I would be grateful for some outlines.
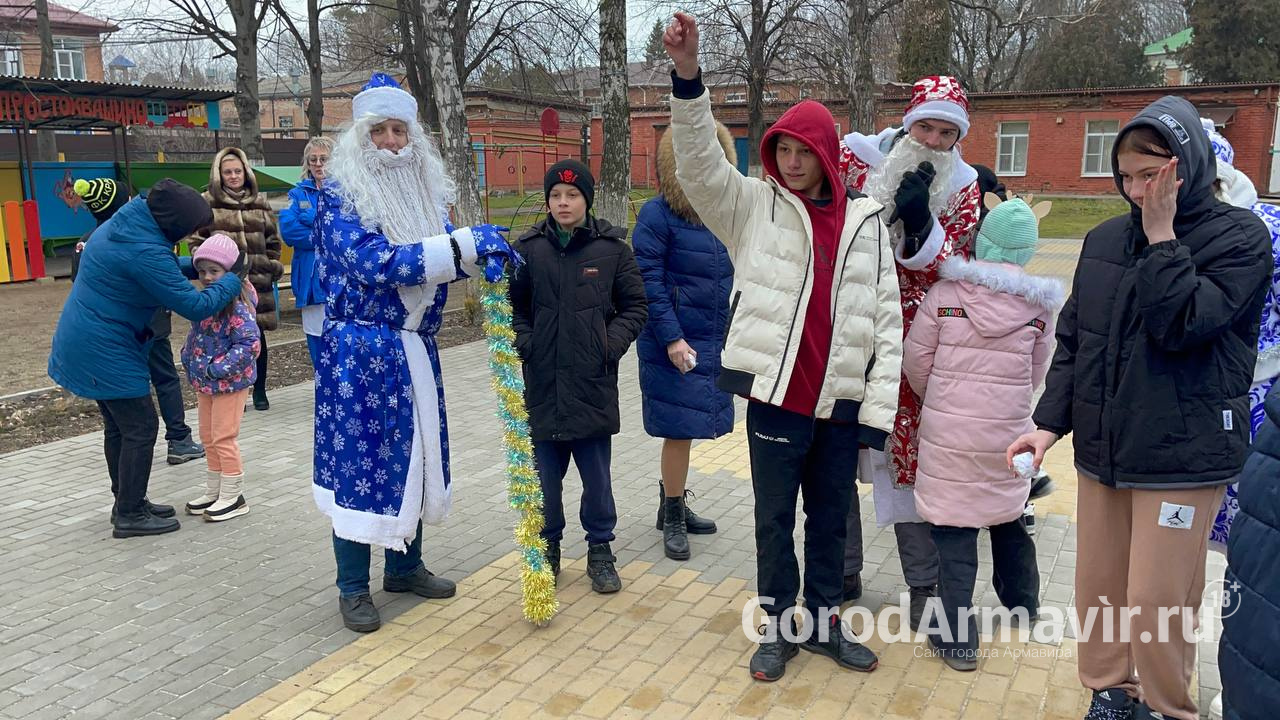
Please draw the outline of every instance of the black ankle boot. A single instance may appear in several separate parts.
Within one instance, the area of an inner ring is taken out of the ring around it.
[[[688,500],[695,497],[691,491],[686,489],[683,495],[685,527],[688,534],[714,534],[717,530],[716,523],[712,520],[698,516],[688,507]],[[659,485],[660,502],[657,514],[656,529],[660,531],[664,530],[665,521],[664,512],[664,504],[666,499],[665,490],[660,480]]]
[[[682,497],[665,497],[663,503],[664,526],[663,530],[664,552],[667,557],[676,560],[688,560],[691,555],[685,524],[683,520],[685,509]]]
[[[561,557],[560,541],[556,540],[548,540],[547,543],[546,557],[554,577],[558,577],[560,571]]]
[[[587,559],[587,574],[591,581],[593,591],[604,594],[618,592],[621,588],[621,581],[615,567],[616,558],[612,553],[609,543],[601,543],[597,544],[589,544]]]

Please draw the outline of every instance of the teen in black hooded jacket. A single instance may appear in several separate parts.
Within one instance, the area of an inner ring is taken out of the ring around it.
[[[1086,236],[1071,295],[1057,323],[1058,346],[1034,420],[1039,429],[1018,439],[1008,452],[1035,451],[1037,464],[1057,439],[1072,432],[1079,481],[1076,604],[1081,626],[1079,669],[1083,685],[1095,691],[1089,718],[1132,717],[1199,718],[1189,687],[1196,646],[1182,629],[1187,610],[1161,620],[1160,608],[1184,608],[1197,613],[1205,582],[1206,541],[1224,489],[1241,471],[1249,439],[1249,390],[1256,353],[1259,315],[1271,272],[1269,233],[1251,212],[1220,202],[1214,198],[1215,157],[1192,104],[1172,95],[1149,105],[1119,132],[1111,155],[1116,185],[1132,207],[1131,214],[1106,221]],[[1126,606],[1134,611],[1128,636],[1104,635],[1103,615],[1111,614],[1118,629]],[[1085,627],[1091,612],[1095,617],[1091,631]]]

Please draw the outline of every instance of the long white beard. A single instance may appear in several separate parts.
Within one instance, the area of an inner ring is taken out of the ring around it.
[[[443,233],[443,204],[437,204],[424,167],[412,143],[396,154],[370,146],[363,149],[366,166],[371,169],[367,181],[372,191],[355,204],[355,209],[364,224],[379,227],[392,243],[404,245],[421,242],[424,238]]]
[[[946,209],[950,195],[950,188],[956,164],[955,156],[952,151],[939,151],[931,150],[908,135],[896,142],[881,164],[869,171],[863,190],[870,197],[885,207],[885,218],[891,216],[896,206],[894,197],[905,173],[917,170],[920,163],[928,161],[933,165],[936,174],[930,186],[929,209],[936,218]]]

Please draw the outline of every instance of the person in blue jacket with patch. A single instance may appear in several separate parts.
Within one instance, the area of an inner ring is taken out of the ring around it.
[[[733,282],[733,265],[725,246],[701,221],[678,184],[671,133],[663,134],[656,153],[660,195],[646,203],[639,213],[632,239],[637,263],[643,276],[650,310],[649,320],[637,342],[644,427],[649,435],[662,438],[660,497],[657,526],[664,534],[664,553],[671,559],[684,560],[692,556],[687,534],[710,534],[716,531],[715,522],[698,516],[684,504],[692,439],[717,438],[732,431],[734,420],[733,398],[715,385],[720,366],[720,353],[729,318],[729,298]],[[731,134],[722,124],[717,124],[717,137],[730,163],[737,163]]]
[[[156,183],[147,194],[134,198],[94,232],[81,257],[78,276],[65,303],[53,339],[48,371],[52,380],[72,393],[98,402],[104,424],[104,450],[115,499],[112,516],[114,538],[168,533],[180,529],[173,506],[152,504],[147,498],[152,455],[158,432],[158,416],[152,400],[148,358],[152,336],[149,323],[157,308],[166,307],[195,322],[215,314],[240,293],[243,252],[228,275],[201,292],[190,284],[172,249],[179,240],[212,222],[212,210],[198,192],[167,177]]]
[[[320,340],[323,330],[326,294],[316,270],[315,244],[312,236],[320,192],[325,176],[325,169],[333,150],[333,141],[324,137],[314,137],[309,140],[303,151],[303,172],[301,180],[288,194],[289,205],[279,213],[280,230],[284,243],[294,249],[291,265],[290,282],[297,306],[300,310],[302,323],[313,367],[318,367]]]

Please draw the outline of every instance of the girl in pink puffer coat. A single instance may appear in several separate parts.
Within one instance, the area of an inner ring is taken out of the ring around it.
[[[989,528],[1000,599],[1010,609],[1024,608],[1033,619],[1038,612],[1038,576],[1034,546],[1021,519],[1031,484],[1008,467],[1005,452],[1011,442],[1031,429],[1032,395],[1043,381],[1051,355],[1054,319],[1064,296],[1058,281],[1028,275],[1022,268],[1032,257],[1038,241],[1037,220],[1048,212],[1048,203],[1039,204],[1034,211],[1020,198],[1001,203],[992,195],[987,196],[988,206],[997,203],[983,221],[975,241],[975,261],[952,258],[941,267],[941,280],[930,289],[904,342],[903,374],[923,403],[919,433],[919,464],[915,497],[918,513],[931,525],[940,560],[939,595],[952,632],[949,637],[934,633],[929,638],[946,662],[957,669],[976,669],[977,635],[970,617],[968,640],[956,640],[958,609],[971,606],[977,567],[977,539],[980,528]]]

